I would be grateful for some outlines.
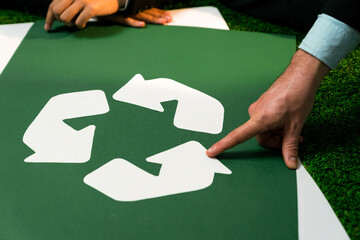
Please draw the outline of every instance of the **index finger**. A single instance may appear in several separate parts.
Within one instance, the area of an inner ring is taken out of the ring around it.
[[[55,20],[55,17],[51,7],[48,8],[50,9],[48,9],[45,21],[44,29],[47,31],[49,31],[50,30],[52,25]]]
[[[209,157],[213,157],[217,155],[218,155],[226,150],[244,142],[266,130],[264,126],[261,124],[250,119],[245,123],[231,132],[225,137],[218,142],[216,143],[210,148],[206,152]]]

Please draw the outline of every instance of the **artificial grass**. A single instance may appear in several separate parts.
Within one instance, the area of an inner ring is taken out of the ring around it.
[[[317,92],[315,106],[302,131],[304,142],[300,147],[299,155],[305,167],[318,185],[326,197],[345,228],[351,239],[360,239],[360,133],[360,47],[354,50],[340,63],[338,67],[326,76]],[[298,45],[304,37],[306,33],[298,32],[290,28],[277,25],[243,14],[228,8],[216,0],[191,0],[184,3],[176,3],[165,8],[179,8],[208,5],[217,6],[232,30],[238,30],[285,34],[291,34],[296,36]],[[27,12],[20,12],[0,9],[0,24],[30,22],[44,18],[39,14],[31,14]]]

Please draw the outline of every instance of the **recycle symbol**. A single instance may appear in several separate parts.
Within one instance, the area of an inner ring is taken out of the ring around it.
[[[113,159],[84,177],[84,183],[113,199],[119,201],[135,201],[199,190],[209,187],[213,181],[215,173],[232,174],[230,170],[215,158],[207,157],[205,147],[196,141],[190,141],[146,158],[146,161],[162,165],[158,175],[153,175],[136,166],[124,159],[119,158]],[[78,131],[65,124],[64,120],[107,113],[110,109],[105,94],[102,90],[91,90],[85,91],[61,94],[53,97],[49,100],[27,129],[22,141],[35,152],[24,160],[28,163],[83,163],[90,160],[95,130],[95,125],[90,125]],[[189,87],[174,80],[166,78],[159,78],[146,81],[141,74],[136,74],[133,78],[116,92],[113,96],[114,100],[128,103],[157,111],[163,112],[162,102],[174,100],[178,101],[173,123],[177,128],[187,130],[215,134],[222,132],[224,114],[224,109],[221,103],[216,99],[195,89]]]

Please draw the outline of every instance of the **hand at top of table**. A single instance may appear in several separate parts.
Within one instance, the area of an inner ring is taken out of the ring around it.
[[[156,8],[149,9],[134,15],[128,16],[123,16],[117,11],[124,6],[125,2],[124,0],[53,0],[48,9],[44,29],[48,31],[50,30],[55,20],[63,22],[68,26],[76,26],[79,28],[84,28],[89,20],[94,17],[96,17],[100,20],[106,21],[110,21],[134,27],[144,27],[146,23],[159,24],[164,24],[170,22],[172,19],[170,13]]]

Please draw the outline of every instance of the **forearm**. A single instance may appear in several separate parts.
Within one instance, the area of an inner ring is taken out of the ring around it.
[[[299,85],[305,84],[311,88],[316,90],[325,76],[327,75],[330,69],[328,66],[318,59],[310,54],[306,52],[301,49],[299,49],[294,55],[289,66],[283,74],[289,75],[287,74],[293,74],[297,76],[291,79],[297,79],[297,83],[293,84]]]

